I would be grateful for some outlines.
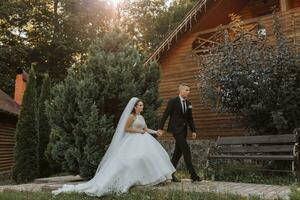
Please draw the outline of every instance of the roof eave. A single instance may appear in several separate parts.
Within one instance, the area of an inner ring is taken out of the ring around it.
[[[19,113],[9,111],[5,110],[4,110],[0,108],[0,113],[2,113],[9,114],[9,115],[18,117],[19,115]]]
[[[197,21],[196,17],[197,13],[202,11],[203,6],[206,11],[206,5],[208,0],[199,0],[197,4],[188,12],[184,18],[174,30],[169,33],[166,37],[156,49],[149,57],[146,61],[145,64],[146,65],[150,62],[155,60],[159,60],[159,56],[166,50],[168,51],[169,50],[173,40],[175,39],[177,42],[177,36],[184,28],[184,32],[186,32],[188,28],[187,28],[189,25],[189,31],[191,31],[192,25],[192,21],[194,17]]]

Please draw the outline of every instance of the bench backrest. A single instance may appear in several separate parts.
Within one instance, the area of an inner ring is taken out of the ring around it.
[[[248,136],[226,137],[219,137],[216,142],[216,146],[218,147],[218,151],[224,153],[264,153],[289,152],[293,152],[294,145],[297,141],[297,137],[296,134],[288,134],[284,135],[276,135],[254,136]]]
[[[287,134],[283,135],[275,135],[255,136],[247,136],[227,137],[219,137],[216,142],[217,147],[218,146],[221,145],[230,145],[249,144],[272,144],[291,143],[295,143],[297,142],[297,138],[295,134]]]

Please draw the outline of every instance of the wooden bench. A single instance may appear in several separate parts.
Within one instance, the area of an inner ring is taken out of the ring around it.
[[[299,168],[299,139],[300,129],[295,129],[294,134],[276,135],[252,136],[224,137],[219,137],[216,141],[215,146],[210,148],[208,151],[206,169],[215,167],[213,165],[215,161],[224,160],[231,161],[235,160],[239,160],[243,161],[248,160],[253,160],[257,161],[261,160],[286,161],[291,162],[291,170],[275,170],[278,171],[289,171],[293,173],[298,176]]]

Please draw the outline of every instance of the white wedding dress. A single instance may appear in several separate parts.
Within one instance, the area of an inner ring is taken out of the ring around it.
[[[121,118],[110,148],[102,160],[94,177],[88,182],[76,185],[65,185],[61,188],[52,192],[54,194],[58,194],[62,192],[74,192],[85,193],[92,196],[102,196],[111,193],[126,193],[130,187],[137,185],[154,185],[171,178],[172,173],[175,172],[175,169],[170,161],[169,155],[167,153],[157,140],[148,133],[140,134],[142,133],[125,133],[117,135],[118,129],[124,126],[124,121],[127,120],[130,113],[125,109]],[[137,115],[131,127],[142,129],[147,125],[142,115]]]

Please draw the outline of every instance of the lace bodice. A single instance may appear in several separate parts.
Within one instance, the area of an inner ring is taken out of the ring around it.
[[[132,124],[132,128],[143,129],[147,127],[144,117],[141,115],[136,115],[136,117]],[[151,134],[157,134],[157,131],[147,128],[147,132]]]
[[[134,128],[143,129],[147,126],[146,125],[145,121],[142,115],[136,115],[136,117],[132,124],[133,129]]]

